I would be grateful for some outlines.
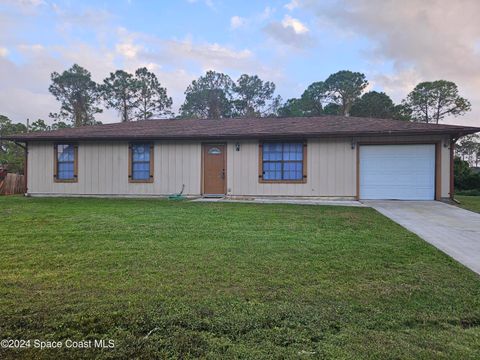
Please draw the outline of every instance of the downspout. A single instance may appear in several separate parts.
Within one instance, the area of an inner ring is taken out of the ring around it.
[[[25,196],[28,196],[28,142],[26,142],[25,145],[25,156],[24,169],[24,173],[25,191]]]
[[[449,194],[450,196],[450,200],[455,201],[454,198],[454,150],[456,142],[460,136],[456,138],[452,137],[450,141],[450,190]]]

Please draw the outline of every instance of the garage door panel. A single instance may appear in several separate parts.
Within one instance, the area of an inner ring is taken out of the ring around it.
[[[423,174],[399,175],[391,174],[383,174],[378,176],[373,175],[364,177],[364,181],[368,183],[370,187],[372,186],[383,187],[387,188],[393,186],[390,183],[392,176],[395,176],[395,186],[398,187],[404,186],[425,187],[429,188],[431,183],[431,179]]]
[[[435,145],[431,144],[423,145],[364,145],[360,146],[360,199],[388,199],[411,200],[433,200],[435,188]]]

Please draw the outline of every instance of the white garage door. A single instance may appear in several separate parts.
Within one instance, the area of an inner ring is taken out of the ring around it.
[[[433,200],[435,191],[435,144],[426,144],[424,145],[363,145],[359,146],[360,156],[360,199],[388,199],[411,200]]]

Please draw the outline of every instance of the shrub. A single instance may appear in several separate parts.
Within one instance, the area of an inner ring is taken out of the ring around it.
[[[456,157],[454,161],[454,180],[455,188],[461,191],[464,190],[476,190],[480,191],[480,174],[473,173],[467,161],[464,161],[457,157]]]
[[[471,189],[473,190],[456,190],[455,193],[456,195],[473,196],[480,196],[480,190],[476,189]]]

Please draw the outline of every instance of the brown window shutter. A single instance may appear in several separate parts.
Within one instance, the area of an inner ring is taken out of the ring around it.
[[[303,179],[306,179],[307,177],[307,141],[304,141],[303,146]]]
[[[154,175],[154,143],[150,144],[150,181],[153,181]]]
[[[74,176],[75,182],[78,178],[78,145],[74,145]]]
[[[57,179],[58,167],[58,145],[56,144],[54,144],[54,168],[53,175],[55,181]]]
[[[129,144],[128,149],[128,178],[129,180],[132,179],[132,165],[133,157],[132,150],[132,146],[133,145]]]
[[[263,145],[260,141],[259,145],[259,149],[258,166],[258,176],[259,180],[262,180],[263,178]]]

